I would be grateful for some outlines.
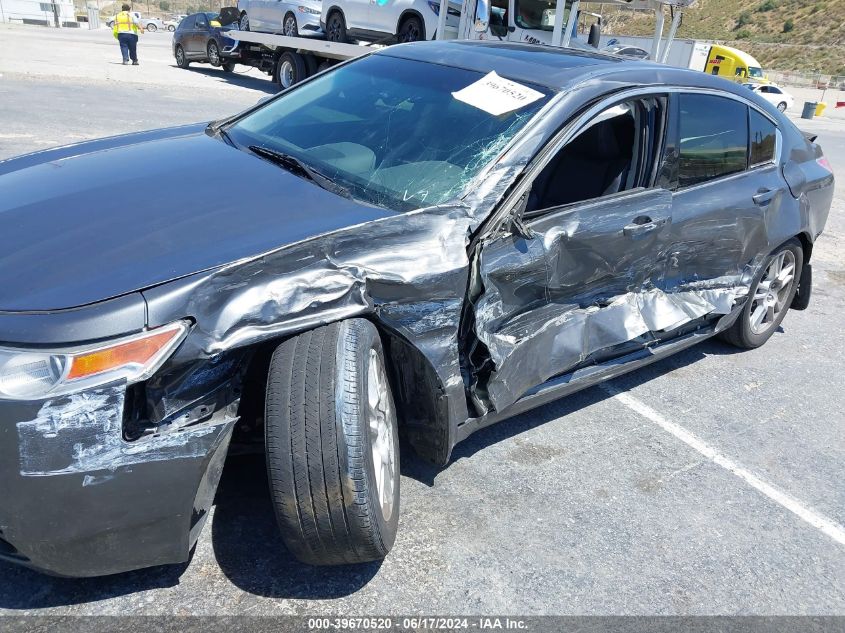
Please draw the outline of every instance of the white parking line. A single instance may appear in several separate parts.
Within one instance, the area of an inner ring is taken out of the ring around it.
[[[726,469],[766,496],[825,534],[841,545],[845,545],[845,528],[834,521],[804,506],[800,502],[761,479],[745,468],[720,454],[712,447],[689,431],[665,418],[655,410],[631,395],[620,391],[611,385],[605,384],[600,387],[620,402],[638,414],[654,423],[683,442],[714,463]]]

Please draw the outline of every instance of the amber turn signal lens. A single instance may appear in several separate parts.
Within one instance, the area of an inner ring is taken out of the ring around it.
[[[146,338],[127,342],[86,354],[73,357],[67,379],[72,380],[87,377],[128,365],[145,365],[163,348],[175,338],[181,335],[181,330],[169,329],[158,333],[152,333]]]

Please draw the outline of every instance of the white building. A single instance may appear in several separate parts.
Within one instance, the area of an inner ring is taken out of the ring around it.
[[[55,27],[79,27],[75,14],[73,0],[0,0],[0,22],[5,23],[31,24]]]

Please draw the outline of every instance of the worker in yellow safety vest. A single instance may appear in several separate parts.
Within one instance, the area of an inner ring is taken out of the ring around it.
[[[113,35],[118,40],[123,60],[123,65],[127,65],[131,57],[132,65],[138,65],[137,51],[138,33],[144,31],[134,15],[130,11],[131,8],[129,4],[122,4],[122,11],[115,16],[113,28]]]

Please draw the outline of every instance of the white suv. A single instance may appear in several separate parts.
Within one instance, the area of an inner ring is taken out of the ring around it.
[[[342,42],[350,40],[364,40],[375,41],[393,39],[403,42],[435,39],[439,18],[440,0],[322,0],[321,24],[329,41]],[[459,21],[461,4],[450,0],[447,16],[447,28],[456,29]]]

